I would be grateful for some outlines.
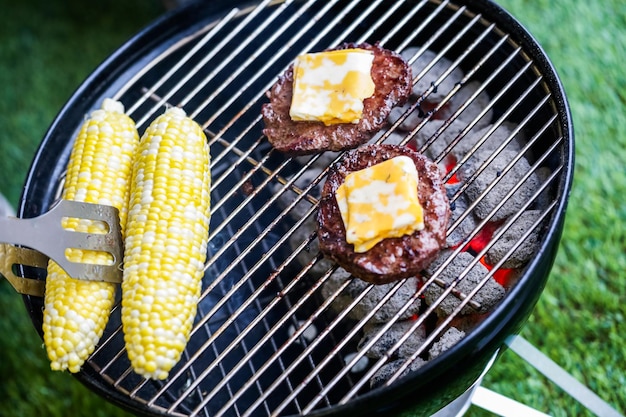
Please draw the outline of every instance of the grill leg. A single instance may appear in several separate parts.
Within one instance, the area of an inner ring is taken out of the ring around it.
[[[606,417],[624,417],[596,394],[577,380],[526,340],[520,336],[512,336],[505,342],[510,349],[589,410],[596,415]],[[472,399],[472,404],[504,417],[516,417],[520,416],[541,417],[547,415],[483,387],[479,387],[474,392]]]
[[[474,392],[471,400],[472,404],[476,406],[503,417],[546,417],[548,415],[538,411],[518,402],[481,386],[479,386]]]

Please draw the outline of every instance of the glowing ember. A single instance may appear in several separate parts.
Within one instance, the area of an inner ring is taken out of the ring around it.
[[[494,233],[501,225],[502,221],[496,222],[490,222],[486,223],[480,231],[470,242],[468,246],[472,250],[477,253],[481,251],[488,245],[492,238]]]
[[[508,285],[511,280],[515,275],[516,270],[514,269],[499,268],[493,275],[494,280],[504,287],[508,287]],[[490,272],[495,267],[487,263],[484,256],[480,259],[480,263],[484,265]]]
[[[452,155],[448,155],[446,158],[445,163],[446,174],[447,174],[452,171],[452,170],[455,166],[457,162],[456,158]],[[459,183],[460,181],[458,178],[456,173],[452,174],[454,175],[445,183],[450,185]]]

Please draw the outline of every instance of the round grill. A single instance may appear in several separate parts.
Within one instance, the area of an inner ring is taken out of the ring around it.
[[[197,317],[184,357],[164,382],[147,381],[132,372],[124,349],[119,303],[114,309],[103,339],[78,378],[105,397],[138,414],[188,416],[241,416],[373,414],[414,406],[427,415],[447,404],[473,384],[507,336],[517,332],[532,309],[544,285],[558,245],[573,169],[573,130],[564,91],[548,59],[530,35],[505,11],[487,1],[265,1],[254,3],[217,1],[190,5],[160,19],[117,51],[84,83],[66,105],[44,139],[31,168],[20,207],[21,217],[31,217],[44,211],[57,199],[73,136],[87,112],[109,96],[122,101],[141,132],[168,105],[182,106],[205,130],[211,146],[213,186],[209,253]],[[323,50],[345,41],[375,43],[402,53],[415,65],[414,82],[420,88],[408,106],[395,114],[374,141],[412,146],[432,157],[444,169],[454,216],[448,228],[449,247],[423,276],[382,287],[362,284],[322,258],[318,251],[313,224],[321,185],[328,168],[341,155],[327,153],[309,158],[288,158],[273,150],[262,133],[260,110],[269,87],[300,52]],[[36,328],[41,329],[42,298],[25,298]],[[482,294],[496,279],[503,295],[489,302]],[[530,254],[516,263],[512,261],[531,240]],[[484,179],[499,164],[493,178]]]

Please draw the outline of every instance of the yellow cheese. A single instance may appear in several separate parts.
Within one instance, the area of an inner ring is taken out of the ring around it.
[[[365,169],[348,174],[344,182],[336,191],[336,197],[346,231],[346,242],[353,244],[355,252],[361,253],[367,251],[384,239],[403,236],[424,228],[423,209],[418,199],[418,173],[412,160],[406,156],[398,156]]]
[[[355,48],[300,55],[296,59],[294,63],[294,71],[293,94],[290,109],[290,117],[295,121],[319,121],[327,125],[342,123],[357,123],[362,116],[363,108],[363,100],[373,95],[375,86],[371,77],[371,69],[374,56],[372,51]]]

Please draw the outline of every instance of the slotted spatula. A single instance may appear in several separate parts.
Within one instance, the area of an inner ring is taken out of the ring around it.
[[[64,200],[60,200],[47,212],[35,218],[23,219],[12,217],[0,217],[0,242],[7,243],[0,249],[0,273],[7,278],[19,293],[31,295],[42,295],[44,282],[35,278],[17,276],[14,269],[20,265],[37,268],[46,268],[48,257],[60,265],[71,278],[121,283],[122,242],[118,211],[116,208],[109,206]],[[66,256],[66,250],[70,248],[109,253],[112,258],[111,264],[104,265],[72,262]],[[99,221],[106,225],[106,232],[101,234],[72,231],[62,227],[63,218],[75,218]]]

